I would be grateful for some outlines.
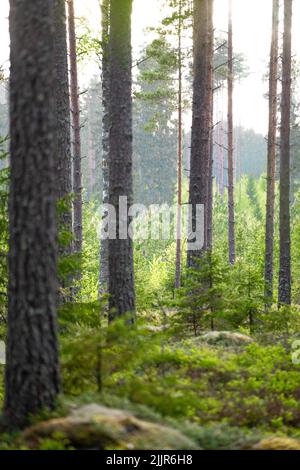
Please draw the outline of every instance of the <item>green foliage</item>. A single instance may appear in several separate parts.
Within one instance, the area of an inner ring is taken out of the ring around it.
[[[292,286],[292,294],[294,303],[298,305],[300,304],[300,192],[298,191],[295,195],[295,199],[294,204],[291,212],[292,216],[291,237],[292,264],[292,277],[293,281]]]
[[[236,189],[236,206],[237,264],[229,267],[227,260],[227,200],[216,195],[214,229],[217,234],[213,252],[202,259],[198,269],[183,272],[183,286],[174,294],[175,241],[146,240],[135,243],[135,262],[138,316],[137,326],[129,328],[126,319],[107,326],[106,298],[98,302],[99,244],[97,233],[100,217],[98,206],[93,202],[85,204],[84,214],[83,279],[74,303],[66,303],[60,307],[59,318],[61,342],[61,358],[64,394],[78,403],[99,402],[108,406],[126,409],[145,419],[165,423],[180,430],[204,449],[249,448],[262,437],[272,432],[297,436],[300,413],[298,404],[300,384],[299,366],[292,361],[292,343],[297,337],[300,325],[299,308],[293,307],[279,310],[274,306],[265,312],[263,276],[264,266],[264,199],[265,179],[253,180],[243,177]],[[221,342],[210,346],[201,334],[212,328],[216,330],[232,330],[252,335],[255,341],[252,345]],[[61,435],[42,441],[40,449],[69,449],[69,444]],[[298,236],[298,209],[295,205],[292,216],[294,241]],[[0,447],[10,448],[15,444],[2,437]],[[295,247],[293,254],[295,262],[298,252]],[[49,419],[47,414],[37,419]],[[183,258],[186,251],[183,242]]]
[[[99,272],[99,262],[100,240],[99,232],[101,225],[101,214],[100,209],[97,203],[92,201],[84,205],[83,216],[83,227],[84,225],[83,238],[82,265],[82,277],[80,281],[80,289],[78,297],[78,300],[84,302],[94,302],[98,300]]]
[[[154,308],[159,308],[159,303],[164,303],[171,299],[173,295],[173,290],[175,270],[175,248],[174,244],[163,246],[158,252],[154,253],[151,249],[151,241],[140,244],[136,244],[135,251],[135,273],[136,287],[137,307],[140,312]]]
[[[299,366],[292,363],[290,352],[283,345],[262,346],[255,344],[246,347],[241,351],[208,348],[202,341],[185,340],[181,342],[175,342],[166,331],[162,333],[152,333],[145,324],[129,330],[126,324],[121,322],[108,329],[83,329],[63,339],[62,348],[64,386],[67,393],[75,396],[88,392],[96,392],[101,374],[101,390],[105,396],[115,396],[148,409],[161,416],[178,420],[186,419],[199,425],[217,424],[252,428],[259,427],[264,431],[273,432],[279,428],[289,430],[296,428],[299,418],[298,396],[300,383]]]
[[[181,431],[199,445],[200,448],[207,450],[242,450],[251,449],[255,443],[257,443],[260,439],[260,433],[259,429],[249,430],[239,427],[231,426],[225,423],[215,424],[209,424],[205,427],[184,421],[180,426]]]
[[[221,37],[216,38],[215,51],[214,60],[214,64],[215,78],[216,86],[219,86],[226,82],[228,77],[228,51],[227,38],[221,36]],[[249,72],[244,55],[240,53],[236,54],[235,55],[233,63],[233,71],[235,80],[240,80],[247,77]]]
[[[177,64],[177,56],[164,36],[160,35],[158,38],[154,39],[146,49],[145,54],[145,60],[152,62],[152,67],[145,66],[141,67],[142,61],[140,65],[140,77],[142,81],[145,81],[151,84],[159,82],[167,87],[167,82],[169,82],[171,78],[171,74],[175,73]],[[165,88],[165,92],[171,96],[169,90]],[[174,94],[175,92],[173,89],[173,98],[175,98]]]
[[[71,446],[69,442],[66,438],[63,433],[59,433],[54,433],[52,438],[50,439],[43,439],[40,443],[38,449],[39,450],[44,450],[48,451],[55,450],[76,450]]]
[[[211,253],[206,255],[204,254],[197,267],[188,269],[184,277],[183,286],[177,291],[174,306],[177,307],[177,312],[173,317],[173,322],[175,329],[180,331],[184,335],[190,330],[196,337],[201,330],[216,328],[216,320],[219,319],[226,307],[225,295],[229,269],[227,265],[222,264],[218,258]]]
[[[71,280],[76,277],[76,275],[80,269],[81,261],[81,256],[72,252],[73,235],[71,226],[72,212],[73,194],[71,194],[58,200],[56,210],[57,210],[58,230],[58,239],[59,255],[57,265],[58,275],[60,282],[60,292],[67,300],[70,296]]]
[[[83,163],[83,181],[86,188],[83,216],[83,251],[78,256],[68,252],[73,240],[69,227],[60,222],[71,209],[72,195],[58,202],[59,247],[64,254],[59,257],[58,270],[60,277],[71,291],[59,308],[59,327],[64,395],[78,403],[96,400],[108,406],[125,409],[151,421],[168,423],[191,438],[203,449],[249,448],[266,433],[278,432],[299,436],[300,410],[299,406],[300,366],[292,361],[293,341],[297,339],[300,326],[300,215],[298,187],[299,135],[299,105],[292,104],[292,226],[293,306],[279,309],[275,305],[278,265],[278,221],[276,217],[274,299],[273,305],[266,309],[264,296],[265,176],[258,177],[265,168],[266,143],[263,137],[239,127],[235,129],[237,137],[237,153],[241,154],[241,173],[249,176],[241,177],[235,188],[236,232],[237,261],[233,267],[228,264],[227,228],[228,220],[227,196],[214,195],[214,245],[211,253],[203,254],[197,269],[185,269],[186,239],[182,243],[182,287],[174,292],[175,244],[174,240],[144,240],[135,242],[135,274],[138,322],[134,327],[129,327],[126,318],[109,325],[107,319],[107,296],[99,298],[99,233],[101,214],[98,201],[102,191],[101,174],[101,135],[102,107],[101,84],[94,77],[82,99],[82,123]],[[182,0],[180,13],[178,0],[165,0],[170,15],[163,19],[154,39],[138,60],[134,99],[134,183],[137,202],[150,205],[174,202],[177,168],[177,122],[174,116],[178,106],[178,35],[181,34],[183,74],[183,108],[187,110],[191,91],[191,48],[186,46],[190,40],[192,13],[190,0]],[[4,339],[7,306],[8,194],[7,139],[0,139],[0,337]],[[82,18],[79,27],[78,56],[82,61],[92,56],[101,61],[103,44]],[[216,87],[222,87],[228,76],[227,38],[216,38],[214,63]],[[54,434],[51,439],[42,440],[39,448],[45,450],[73,448],[63,434]],[[243,55],[239,54],[233,60],[235,80],[243,79],[248,73]],[[254,341],[250,344],[235,345],[224,333],[250,333]],[[65,408],[59,404],[55,413],[44,410],[32,419],[32,423],[63,415]],[[20,436],[2,434],[0,438],[0,449],[13,449]],[[204,341],[207,330],[223,331],[223,337],[216,343]],[[7,123],[7,104],[0,106],[1,134]],[[3,376],[5,370],[1,365],[0,384],[0,400],[4,394]],[[184,178],[184,200],[188,201],[187,182]],[[139,223],[143,225],[146,220],[140,217]],[[80,279],[76,274],[79,270],[83,273]]]
[[[138,75],[133,110],[134,144],[134,185],[135,199],[138,203],[147,204],[155,204],[172,203],[176,181],[177,156],[177,141],[176,122],[174,118],[174,112],[176,108],[177,95],[174,83],[174,73],[176,69],[176,57],[170,45],[164,37],[158,36],[147,48],[138,66]]]
[[[91,328],[99,326],[101,316],[106,302],[106,298],[101,301],[87,302],[69,303],[65,303],[60,307],[59,312],[59,322],[63,330],[74,327],[75,325],[80,326],[91,327]]]
[[[79,60],[82,61],[87,60],[85,59],[95,58],[100,66],[101,62],[102,54],[103,47],[102,42],[97,35],[93,32],[85,18],[81,16],[78,26],[77,26],[79,31],[77,45],[77,55]]]

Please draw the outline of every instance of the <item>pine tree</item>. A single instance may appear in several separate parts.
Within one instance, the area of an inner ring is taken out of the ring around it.
[[[178,150],[177,191],[177,206],[176,249],[175,279],[175,288],[178,289],[181,284],[181,249],[182,227],[182,168],[183,146],[183,134],[182,107],[182,84],[183,78],[182,69],[183,65],[182,56],[182,1],[179,0],[178,11],[178,83]]]
[[[281,109],[281,129],[280,142],[281,146],[280,153],[280,259],[278,300],[279,305],[291,303],[291,256],[290,213],[290,132],[291,110],[291,100],[292,68],[291,64],[292,22],[292,0],[284,0],[284,26],[283,45],[282,68],[282,86]]]
[[[56,199],[55,182],[56,176],[55,137],[55,106],[53,90],[55,89],[55,64],[53,50],[54,15],[53,2],[49,0],[29,0],[25,2],[10,0],[10,30],[11,40],[10,59],[11,65],[10,88],[10,146],[11,168],[9,211],[9,230],[10,234],[9,257],[9,290],[7,347],[6,361],[4,417],[9,427],[22,427],[26,425],[30,416],[45,408],[53,408],[60,386],[58,352],[56,332],[56,309],[57,293],[56,270],[57,237],[56,222]]]
[[[208,68],[209,38],[208,25],[208,10],[209,12],[208,0],[195,0],[194,5],[194,57],[193,110],[192,132],[191,153],[189,193],[189,202],[192,212],[192,229],[195,234],[196,228],[196,205],[204,205],[204,251],[207,247],[207,209],[208,203],[207,199],[208,191],[209,163],[211,151],[210,140],[211,118],[211,112],[209,108],[210,97],[208,92],[211,88],[210,81],[210,74]],[[188,267],[196,267],[203,253],[203,249],[198,250],[188,251]]]
[[[130,322],[134,322],[135,314],[135,297],[133,263],[133,241],[127,234],[123,237],[120,230],[121,219],[119,215],[119,197],[127,197],[128,206],[132,206],[133,198],[132,169],[132,67],[131,44],[131,22],[132,0],[111,0],[110,21],[110,117],[109,158],[109,202],[117,211],[116,239],[109,238],[109,306],[110,312],[109,317],[110,321],[125,314],[131,314]],[[127,219],[127,228],[131,221]]]
[[[68,0],[68,18],[69,40],[70,68],[71,78],[70,82],[71,94],[71,106],[72,116],[73,138],[73,185],[74,201],[73,205],[74,209],[73,225],[74,237],[74,252],[79,254],[82,250],[82,179],[81,162],[82,158],[81,153],[80,113],[79,96],[79,90],[77,64],[76,39],[75,23],[74,0]]]
[[[155,204],[172,204],[174,200],[174,193],[176,189],[177,162],[176,158],[178,142],[177,121],[173,118],[177,110],[177,104],[178,82],[175,86],[174,74],[177,78],[177,53],[168,42],[164,36],[160,36],[147,46],[138,66],[137,87],[139,91],[134,93],[133,114],[134,139],[133,143],[134,163],[134,190],[135,198],[139,203],[148,205]],[[147,151],[151,147],[151,152]]]
[[[72,210],[70,204],[70,197],[72,189],[71,139],[70,128],[70,108],[69,85],[68,59],[67,42],[66,13],[65,0],[55,0],[54,5],[54,18],[55,24],[54,44],[55,64],[55,102],[56,124],[56,142],[57,148],[56,152],[57,160],[56,164],[57,172],[57,187],[58,213],[58,220],[60,236],[59,254],[62,258],[68,256],[71,252],[72,218]],[[61,277],[60,284],[62,288],[67,287],[68,282]],[[64,295],[62,293],[59,300],[63,300]]]
[[[207,245],[208,249],[212,249],[213,239],[213,162],[213,155],[214,149],[213,138],[214,122],[213,124],[214,112],[214,92],[213,88],[214,82],[214,39],[213,16],[213,0],[208,0],[208,52],[207,56],[208,78],[208,84],[207,82],[208,90],[207,92],[208,96],[207,101],[208,111],[210,114],[210,151],[208,167],[207,194]]]
[[[273,296],[273,272],[274,250],[274,221],[275,199],[276,154],[277,114],[278,64],[278,38],[279,16],[279,0],[273,0],[272,31],[271,49],[270,56],[269,89],[269,120],[268,143],[267,187],[266,218],[265,263],[265,297],[271,300]]]
[[[54,5],[55,31],[54,37],[55,65],[55,74],[56,78],[55,85],[55,103],[57,130],[57,192],[58,200],[63,199],[70,195],[72,189],[71,184],[71,147],[70,124],[70,110],[69,87],[68,60],[67,41],[66,16],[65,0],[55,0]],[[71,229],[72,216],[69,210],[63,216],[63,224]]]
[[[108,161],[109,155],[109,112],[110,90],[109,83],[110,79],[109,58],[109,26],[110,4],[110,0],[102,0],[101,10],[102,14],[102,105],[103,109],[102,130],[102,177],[103,187],[102,200],[103,204],[107,204],[109,199],[109,165]],[[108,241],[105,237],[104,237],[102,237],[100,247],[100,266],[99,289],[100,294],[104,293],[107,289],[109,276]],[[107,217],[107,213],[103,213],[103,218]]]
[[[190,49],[184,46],[187,36],[186,32],[190,30],[192,12],[191,3],[187,0],[167,0],[166,4],[170,9],[169,15],[162,20],[162,25],[156,29],[161,38],[173,37],[176,42],[176,47],[173,48],[175,59],[175,63],[170,63],[169,73],[173,71],[174,75],[171,79],[174,83],[175,94],[174,99],[175,110],[177,115],[176,129],[177,131],[177,202],[176,225],[176,250],[175,273],[175,288],[178,289],[181,283],[181,276],[182,266],[181,268],[182,248],[181,244],[182,236],[182,216],[183,174],[184,140],[183,115],[185,108],[185,93],[186,91],[184,87],[186,71],[190,72],[187,61],[190,56]]]
[[[229,259],[229,264],[235,264],[236,257],[235,228],[235,216],[234,193],[234,155],[233,122],[233,94],[234,78],[233,59],[234,61],[233,52],[233,35],[232,12],[232,0],[228,0],[229,4],[228,33],[228,119],[227,117],[228,125],[228,237]]]

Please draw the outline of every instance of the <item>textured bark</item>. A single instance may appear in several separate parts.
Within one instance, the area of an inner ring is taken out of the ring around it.
[[[64,0],[54,0],[54,49],[55,71],[55,90],[54,88],[55,100],[56,136],[56,159],[56,169],[57,173],[56,178],[56,184],[57,200],[63,203],[59,209],[58,220],[59,230],[66,231],[72,234],[72,212],[69,201],[72,190],[71,140],[70,125],[70,108],[69,85],[68,59],[66,17],[66,9]],[[69,279],[59,279],[61,288],[59,296],[59,303],[64,302],[68,297],[66,289],[70,284]],[[68,256],[71,252],[71,242],[67,245],[59,245],[59,256]]]
[[[10,218],[8,331],[6,360],[4,417],[9,427],[23,427],[27,423],[30,414],[34,414],[44,408],[52,408],[60,388],[56,317],[57,284],[56,273],[57,234],[56,225],[56,196],[55,183],[56,173],[54,109],[55,105],[53,91],[55,87],[53,43],[54,21],[53,0],[28,0],[24,2],[16,0],[10,0],[11,67],[10,86],[10,137],[11,175],[9,209]]]
[[[232,0],[229,0],[229,12],[228,35],[228,118],[227,116],[228,124],[228,238],[229,260],[229,264],[235,264],[236,257],[235,236],[235,213],[234,190],[234,157],[233,134],[233,89],[234,83],[233,60],[233,37],[232,14]]]
[[[271,300],[273,296],[273,275],[274,253],[274,223],[275,201],[275,186],[276,164],[276,145],[277,123],[277,115],[278,67],[278,44],[279,12],[279,0],[273,0],[272,38],[271,42],[269,84],[269,118],[267,172],[267,189],[266,212],[266,228],[265,251],[265,297]]]
[[[73,185],[74,201],[73,205],[74,211],[73,227],[74,235],[74,251],[79,254],[82,250],[82,181],[81,158],[81,144],[80,121],[79,91],[77,65],[76,40],[74,4],[74,0],[68,0],[68,16],[69,38],[70,69],[71,79],[71,102],[72,116],[73,138]]]
[[[207,191],[207,247],[210,251],[212,247],[213,241],[213,152],[214,148],[213,143],[213,133],[214,129],[213,125],[214,117],[214,106],[213,83],[214,83],[213,76],[214,41],[213,16],[213,0],[208,0],[208,51],[207,62],[208,78],[207,82],[208,90],[208,109],[210,124],[210,143],[209,141],[210,148],[208,168]]]
[[[109,201],[109,167],[108,163],[109,155],[109,112],[110,90],[109,84],[110,80],[109,53],[109,27],[110,5],[110,0],[102,0],[101,10],[102,14],[102,95],[102,105],[103,109],[102,128],[102,169],[103,191],[102,200],[103,204],[107,204]],[[109,271],[108,246],[108,239],[101,239],[100,250],[100,267],[99,290],[99,294],[101,295],[106,292],[108,287]],[[103,219],[107,218],[107,214],[104,210],[103,215]]]
[[[71,146],[70,123],[70,108],[69,85],[68,60],[66,19],[65,0],[54,0],[54,14],[55,26],[54,43],[55,65],[55,101],[57,148],[57,196],[58,200],[65,199],[70,195],[72,190],[71,167]],[[67,229],[72,230],[72,215],[71,211],[67,211],[62,214],[61,222]]]
[[[110,321],[127,313],[131,313],[131,319],[133,323],[135,316],[135,298],[133,264],[133,244],[131,238],[122,239],[120,231],[119,208],[119,196],[127,196],[129,205],[133,203],[132,167],[132,69],[131,46],[131,22],[132,0],[111,0],[110,23],[110,123],[109,150],[109,202],[117,210],[116,239],[109,239],[109,295]]]
[[[291,246],[290,223],[290,122],[291,100],[291,40],[292,18],[292,0],[284,0],[284,25],[283,46],[282,69],[282,91],[281,114],[281,141],[280,164],[280,260],[279,281],[278,304],[291,304]]]
[[[207,185],[210,154],[210,114],[208,111],[208,84],[209,76],[207,64],[208,50],[209,43],[208,38],[208,0],[194,0],[194,26],[193,30],[194,40],[194,61],[193,104],[192,133],[189,190],[189,201],[192,211],[192,228],[194,233],[196,229],[196,205],[200,204],[204,205],[205,218],[204,237],[204,247],[200,250],[188,251],[187,256],[187,262],[189,267],[197,267],[198,264],[207,246]]]
[[[181,247],[182,225],[182,153],[183,149],[182,142],[182,71],[182,2],[179,0],[179,8],[178,12],[179,16],[178,27],[178,171],[178,179],[177,186],[178,184],[177,207],[177,222],[176,234],[177,232],[176,241],[176,255],[175,278],[175,288],[178,289],[181,284]]]

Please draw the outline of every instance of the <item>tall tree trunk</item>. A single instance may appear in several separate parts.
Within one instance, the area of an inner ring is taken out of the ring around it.
[[[268,302],[272,301],[273,295],[273,272],[274,250],[274,224],[275,202],[275,186],[276,164],[276,145],[277,123],[277,116],[278,62],[278,50],[279,6],[279,0],[273,0],[272,38],[271,42],[269,88],[269,120],[268,143],[267,188],[266,215],[266,228],[265,251],[265,296]]]
[[[110,0],[102,0],[101,8],[102,18],[102,104],[103,108],[102,129],[102,174],[103,186],[102,203],[106,205],[109,201],[109,138],[109,123],[110,81],[109,52],[109,28],[110,6]],[[107,291],[108,286],[109,272],[108,239],[102,236],[100,244],[100,266],[99,289],[99,294],[101,295]],[[103,221],[107,216],[107,212],[103,210]]]
[[[131,314],[130,322],[134,322],[135,316],[135,297],[133,263],[133,240],[127,233],[123,233],[122,226],[126,216],[125,230],[131,222],[126,213],[119,216],[119,197],[127,197],[128,206],[132,205],[133,199],[132,166],[132,67],[131,44],[131,22],[132,0],[111,0],[110,23],[110,125],[109,148],[109,202],[117,211],[116,232],[116,239],[109,239],[109,317],[110,321],[127,313]]]
[[[88,163],[88,196],[90,200],[92,198],[95,182],[95,149],[93,135],[92,109],[93,94],[91,95],[88,107],[88,157],[87,155]]]
[[[56,218],[56,195],[55,184],[56,174],[54,104],[55,68],[53,49],[54,15],[53,0],[28,0],[24,2],[10,0],[10,32],[11,40],[10,59],[11,65],[10,88],[10,146],[11,168],[9,211],[10,222],[8,331],[6,360],[4,416],[9,427],[22,427],[26,425],[30,415],[38,412],[45,408],[53,408],[60,386],[57,340],[56,311],[57,291],[56,268],[57,241]]]
[[[214,42],[213,17],[213,0],[208,0],[208,50],[207,61],[208,79],[207,83],[208,89],[208,109],[210,125],[210,149],[209,153],[208,176],[207,185],[208,183],[207,196],[207,246],[210,251],[212,249],[213,237],[213,148],[214,148],[213,144],[214,128],[213,124],[214,118],[214,99],[213,84],[214,82],[213,77],[214,73],[213,72]]]
[[[214,91],[213,87],[214,83],[214,67],[213,63],[214,55],[214,41],[213,18],[213,0],[208,0],[208,44],[207,61],[208,79],[207,84],[208,88],[207,95],[207,103],[209,116],[210,130],[209,153],[208,169],[207,192],[207,243],[209,267],[208,284],[210,289],[212,289],[213,285],[212,257],[213,235],[213,155],[214,145],[213,141],[214,135],[214,128],[213,124],[214,120]],[[211,315],[211,328],[213,332],[215,327],[214,322],[214,310],[213,303],[209,300]]]
[[[217,151],[218,171],[218,191],[221,196],[225,195],[224,194],[224,126],[225,128],[224,123],[223,118],[218,126],[217,139],[218,140],[217,147]],[[222,95],[223,97],[223,92]]]
[[[229,0],[229,11],[228,34],[228,119],[227,117],[228,125],[228,237],[229,259],[229,264],[235,264],[236,257],[235,236],[235,214],[234,191],[234,157],[233,134],[233,85],[234,81],[233,60],[233,36],[232,13],[232,0]]]
[[[284,25],[283,46],[282,69],[282,91],[281,114],[281,141],[280,164],[280,260],[279,281],[278,304],[291,304],[291,254],[290,219],[290,122],[291,100],[291,85],[292,81],[291,74],[291,40],[292,18],[292,0],[284,0]]]
[[[207,184],[210,153],[210,114],[207,106],[208,100],[207,96],[208,87],[207,85],[209,77],[207,66],[208,38],[208,0],[194,0],[194,25],[193,27],[194,55],[193,110],[190,172],[189,195],[189,202],[192,212],[192,230],[194,234],[197,228],[196,217],[196,209],[197,205],[204,205],[204,246],[202,249],[188,250],[187,257],[187,261],[188,267],[197,267],[207,245]]]
[[[74,211],[73,229],[74,233],[74,249],[75,253],[80,253],[82,250],[82,181],[81,158],[81,142],[80,119],[79,91],[77,65],[76,38],[75,24],[74,1],[72,0],[68,0],[68,14],[69,36],[70,71],[71,77],[71,100],[72,116],[73,138],[73,185],[74,201],[73,205]]]
[[[58,200],[64,199],[70,196],[72,190],[71,167],[71,155],[70,112],[69,82],[68,63],[67,35],[66,20],[66,9],[64,0],[54,0],[54,14],[55,26],[54,43],[55,65],[55,105],[57,129],[56,128],[57,138],[57,194]],[[61,217],[61,221],[66,228],[72,230],[72,214],[70,210],[66,210]]]
[[[70,197],[72,189],[71,143],[69,81],[67,39],[66,16],[65,0],[55,0],[54,5],[54,20],[55,24],[54,45],[55,69],[55,103],[56,125],[56,143],[57,147],[56,152],[57,160],[56,164],[57,170],[57,198],[60,203],[58,218],[59,230],[65,232],[72,234],[72,210],[70,206]],[[63,241],[59,246],[59,252],[60,256],[68,256],[71,252],[71,242],[66,242],[63,236]],[[65,298],[65,290],[69,284],[66,279],[60,279],[60,285],[64,289],[60,296],[60,302]]]
[[[178,24],[178,184],[177,208],[176,251],[176,259],[175,282],[175,288],[178,289],[181,284],[181,249],[182,227],[182,155],[183,151],[182,140],[182,131],[183,133],[182,124],[182,0],[179,0],[179,8],[178,13],[179,17]]]

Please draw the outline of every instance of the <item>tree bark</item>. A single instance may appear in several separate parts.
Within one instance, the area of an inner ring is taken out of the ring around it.
[[[57,173],[56,181],[57,199],[59,203],[58,220],[59,230],[62,232],[68,232],[71,237],[72,231],[72,210],[70,202],[70,198],[72,190],[71,138],[70,115],[69,77],[68,66],[67,34],[66,21],[66,9],[64,0],[54,0],[54,23],[55,29],[54,40],[55,74],[55,87],[54,91],[55,97],[56,131],[56,143],[57,147],[56,151],[57,161],[56,165]],[[64,241],[59,246],[59,255],[63,257],[70,255],[72,249],[71,244]],[[59,302],[63,302],[67,298],[65,290],[71,283],[66,279],[60,278],[60,284],[62,290],[59,296]]]
[[[175,289],[179,288],[181,284],[181,249],[182,227],[182,153],[183,149],[182,142],[182,131],[183,133],[182,124],[182,0],[179,0],[179,8],[178,12],[179,16],[178,25],[178,170],[177,175],[178,181],[177,207],[176,250],[175,285]]]
[[[274,252],[274,225],[275,203],[275,186],[276,164],[276,146],[277,124],[277,115],[278,65],[278,51],[279,7],[279,0],[273,0],[272,29],[272,34],[270,58],[269,93],[269,120],[268,143],[267,174],[267,189],[266,212],[266,228],[265,251],[265,296],[268,302],[272,302],[273,294],[273,274]]]
[[[11,41],[10,60],[11,64],[10,87],[10,145],[11,171],[9,205],[9,231],[10,235],[9,258],[9,294],[7,347],[6,360],[4,417],[9,427],[16,428],[25,426],[31,414],[35,414],[45,408],[53,408],[60,387],[56,316],[57,287],[56,268],[57,241],[56,218],[56,189],[55,124],[54,120],[55,106],[53,90],[55,89],[55,67],[53,46],[54,18],[53,0],[28,0],[24,2],[10,0],[10,33]]]
[[[110,0],[102,0],[101,10],[102,14],[102,105],[103,109],[102,128],[102,175],[103,187],[102,202],[105,206],[109,201],[109,123],[110,81],[109,50],[109,28],[110,6]],[[102,237],[100,244],[100,266],[99,289],[99,294],[100,296],[107,291],[108,286],[109,272],[108,240]],[[103,210],[103,221],[107,216],[107,212]]]
[[[109,150],[109,202],[117,211],[116,232],[116,239],[109,239],[109,321],[126,314],[130,314],[130,323],[135,321],[135,297],[133,263],[133,240],[127,235],[121,233],[122,216],[119,217],[119,198],[123,196],[127,197],[129,207],[133,201],[132,166],[132,68],[131,45],[131,22],[132,0],[111,0],[110,25],[110,123]],[[127,228],[131,221],[128,217],[125,224]]]
[[[292,82],[291,73],[291,45],[292,37],[291,33],[292,27],[292,0],[284,0],[284,25],[283,46],[282,69],[282,90],[281,113],[281,141],[280,164],[280,259],[279,282],[278,301],[279,305],[284,304],[291,304],[291,246],[290,223],[290,122],[291,100],[291,86]]]
[[[208,0],[194,0],[194,24],[193,28],[194,56],[193,66],[194,70],[193,95],[193,108],[192,131],[190,171],[189,194],[189,202],[192,213],[192,229],[194,233],[196,229],[196,205],[203,205],[205,214],[204,221],[204,247],[200,249],[188,251],[187,256],[187,261],[188,267],[197,267],[207,246],[207,185],[210,154],[210,114],[207,107],[208,99],[208,86],[209,74],[207,68],[208,46]]]
[[[213,0],[208,0],[208,55],[207,59],[208,65],[207,64],[208,72],[208,109],[210,125],[210,141],[209,143],[210,147],[209,154],[208,175],[207,186],[208,184],[207,195],[207,246],[208,250],[212,250],[213,238],[213,151],[214,147],[213,143],[214,127],[214,100],[213,85],[214,81],[213,78],[214,72],[213,72],[214,42],[213,15]]]
[[[229,260],[229,264],[235,264],[236,257],[235,234],[235,213],[234,190],[234,157],[233,134],[233,89],[234,83],[233,60],[233,36],[232,13],[232,0],[229,0],[229,12],[228,35],[228,119],[227,117],[228,125],[228,238]]]
[[[74,201],[73,205],[74,213],[73,227],[74,235],[74,252],[79,254],[82,250],[82,181],[81,158],[81,144],[80,121],[79,90],[77,64],[76,39],[75,23],[74,4],[74,0],[68,0],[68,15],[69,37],[70,72],[71,76],[71,104],[72,116],[73,138],[73,185]]]
[[[55,26],[54,43],[55,65],[55,100],[57,147],[57,199],[61,200],[70,196],[72,189],[71,166],[71,145],[70,122],[70,107],[69,84],[68,61],[67,38],[65,0],[54,0],[54,14]],[[61,223],[71,231],[72,229],[72,214],[69,209],[61,215]]]

